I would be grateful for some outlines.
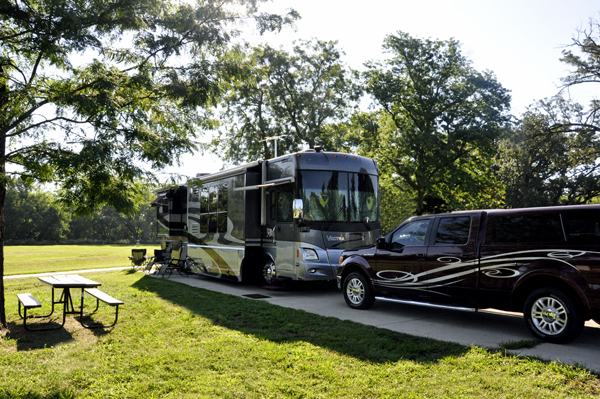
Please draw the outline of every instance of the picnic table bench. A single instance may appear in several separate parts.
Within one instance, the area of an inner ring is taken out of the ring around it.
[[[24,328],[29,331],[37,331],[52,330],[61,328],[65,325],[66,314],[78,314],[80,317],[80,323],[86,328],[111,327],[115,325],[118,319],[118,306],[124,303],[97,289],[102,284],[78,275],[56,275],[49,277],[39,277],[39,280],[51,286],[52,288],[52,308],[50,313],[46,315],[27,315],[27,310],[41,307],[40,302],[30,293],[18,294],[19,315],[23,320]],[[95,324],[88,325],[84,323],[83,319],[84,303],[84,291],[97,299],[96,309],[91,314],[98,310],[100,300],[116,308],[114,321],[111,325]],[[55,304],[63,304],[63,318],[62,322],[59,326],[38,328],[32,329],[27,326],[27,319],[48,317],[53,314]],[[72,288],[81,288],[81,305],[77,311],[73,305],[72,296],[70,290]],[[63,290],[61,297],[57,302],[55,299],[55,287]],[[21,306],[24,310],[21,315]]]
[[[117,323],[118,319],[118,315],[119,305],[123,305],[124,302],[114,298],[111,296],[95,288],[84,289],[86,293],[96,298],[96,308],[92,313],[96,312],[99,307],[99,302],[101,301],[111,306],[116,307],[115,314],[115,318],[113,323],[109,325],[96,324],[92,325],[87,325],[83,323],[83,297],[82,295],[81,318],[81,323],[84,327],[88,328],[107,327],[112,327]]]

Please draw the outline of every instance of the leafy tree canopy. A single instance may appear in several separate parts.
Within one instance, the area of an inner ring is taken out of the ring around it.
[[[459,43],[454,40],[442,41],[412,38],[406,33],[399,32],[387,37],[383,46],[391,56],[383,62],[372,62],[367,64],[368,70],[364,75],[367,90],[381,108],[377,145],[371,151],[373,157],[378,160],[382,171],[398,179],[398,184],[408,187],[416,194],[416,214],[424,213],[426,196],[438,197],[456,207],[471,206],[480,200],[481,189],[494,179],[489,167],[495,148],[495,141],[507,123],[510,97],[507,90],[498,83],[492,73],[476,71],[461,53]]]
[[[515,207],[566,205],[587,203],[600,194],[600,166],[597,161],[600,157],[600,139],[595,128],[589,123],[589,115],[584,112],[583,107],[566,100],[559,96],[540,102],[528,109],[512,134],[500,141],[498,158],[499,176],[506,185],[506,201],[508,206]]]
[[[328,149],[334,149],[335,144],[329,141],[326,133],[328,124],[341,120],[346,116],[349,107],[357,97],[350,74],[341,61],[341,53],[336,47],[336,42],[314,41],[297,41],[291,53],[264,45],[240,53],[238,59],[243,70],[239,80],[231,81],[225,96],[223,118],[226,122],[219,138],[212,143],[212,149],[225,159],[237,163],[243,161],[272,158],[274,145],[268,143],[267,138],[281,136],[278,142],[278,154],[294,152],[306,144],[311,148],[319,144]]]
[[[4,150],[0,154],[1,164],[13,165],[10,174],[17,174],[25,179],[58,183],[64,200],[83,213],[108,202],[121,212],[129,211],[133,203],[131,196],[136,190],[132,183],[138,177],[177,161],[179,154],[196,148],[195,140],[200,128],[210,126],[211,121],[203,107],[215,104],[223,81],[235,72],[221,61],[227,44],[238,32],[233,23],[248,15],[254,17],[260,30],[277,29],[297,16],[294,12],[284,17],[257,13],[257,0],[200,1],[194,5],[160,0],[133,0],[120,2],[61,0],[5,0],[0,5],[0,138]]]

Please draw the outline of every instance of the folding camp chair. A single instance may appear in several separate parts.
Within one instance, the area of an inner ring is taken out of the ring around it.
[[[166,249],[164,250],[154,250],[154,256],[150,258],[150,262],[147,265],[145,269],[146,273],[150,273],[155,265],[158,266],[159,273],[163,266],[169,263],[171,256],[171,249]]]
[[[143,266],[147,264],[149,260],[146,256],[146,249],[133,249],[131,250],[132,254],[129,258],[131,260],[132,264],[132,268],[134,269],[137,267]]]
[[[189,276],[189,268],[187,262],[187,246],[180,246],[178,250],[173,250],[171,257],[168,263],[162,266],[159,272],[164,276],[168,274],[169,278],[175,270],[181,275]]]

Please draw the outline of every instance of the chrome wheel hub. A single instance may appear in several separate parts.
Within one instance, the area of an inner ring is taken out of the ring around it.
[[[567,326],[568,320],[568,316],[565,308],[561,302],[554,298],[550,297],[543,297],[536,300],[531,309],[531,318],[536,328],[543,333],[547,335],[557,335],[563,332]]]
[[[347,285],[346,292],[347,296],[351,303],[356,305],[360,305],[363,301],[365,297],[365,289],[363,284],[358,278],[354,278],[349,281]]]
[[[264,279],[268,284],[272,283],[274,277],[276,277],[276,273],[275,266],[273,262],[267,262],[264,267],[263,270],[263,275]]]

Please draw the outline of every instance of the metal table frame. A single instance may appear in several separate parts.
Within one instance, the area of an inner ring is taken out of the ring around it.
[[[56,304],[63,304],[63,314],[62,323],[57,327],[49,327],[32,329],[28,328],[24,321],[25,330],[32,331],[56,330],[64,327],[67,314],[79,314],[81,318],[83,313],[84,288],[95,288],[101,286],[101,283],[88,279],[79,275],[56,275],[51,276],[39,277],[38,279],[44,283],[52,286],[52,308],[50,313],[46,315],[42,315],[28,316],[31,318],[43,318],[50,317],[54,312]],[[72,288],[81,288],[81,304],[79,310],[76,310],[73,304],[73,298],[71,292]],[[55,288],[63,290],[59,300],[55,300]],[[82,320],[79,322],[83,324]]]

